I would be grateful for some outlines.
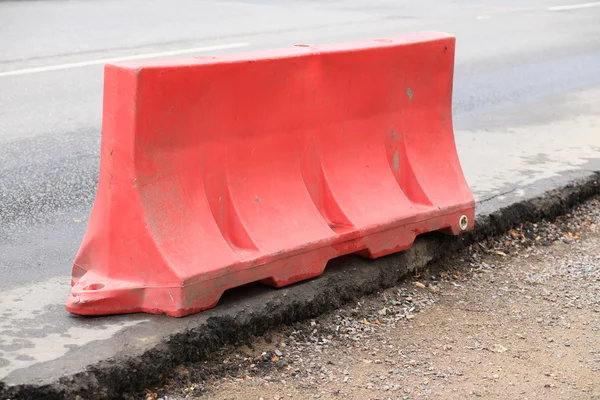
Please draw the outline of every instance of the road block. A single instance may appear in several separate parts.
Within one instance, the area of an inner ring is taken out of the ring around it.
[[[451,112],[455,38],[446,34],[425,32],[368,41],[322,46],[299,45],[284,49],[246,54],[132,62],[106,65],[105,72],[100,172],[96,198],[86,232],[72,269],[72,292],[67,301],[67,310],[75,314],[94,315],[141,312],[183,316],[214,307],[225,290],[258,281],[278,287],[321,275],[329,259],[352,253],[373,259],[409,248],[417,235],[435,230],[455,235],[473,229],[474,200],[462,172],[454,141]]]

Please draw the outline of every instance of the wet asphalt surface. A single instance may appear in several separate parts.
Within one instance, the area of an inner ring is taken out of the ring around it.
[[[550,12],[546,8],[557,1],[505,2],[500,3],[467,1],[448,4],[436,0],[414,4],[391,1],[378,1],[367,6],[359,1],[289,1],[275,4],[264,1],[228,2],[181,2],[176,9],[169,2],[99,1],[85,2],[54,1],[42,2],[0,2],[0,73],[0,289],[18,286],[34,280],[69,274],[72,260],[78,248],[95,194],[98,168],[101,122],[102,66],[93,66],[1,77],[7,71],[128,55],[240,42],[249,43],[247,50],[280,47],[302,42],[321,43],[373,38],[418,30],[441,30],[457,35],[457,51],[454,102],[455,129],[469,129],[476,125],[476,117],[552,95],[561,95],[600,84],[600,24],[600,9],[566,12]],[[577,114],[580,110],[549,109],[519,123],[534,123]]]

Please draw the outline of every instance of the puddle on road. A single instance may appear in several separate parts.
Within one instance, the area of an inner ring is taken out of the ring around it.
[[[544,104],[545,108],[552,106],[559,110],[564,106],[564,102],[576,102],[579,108],[590,112],[565,119],[560,118],[535,125],[533,124],[509,127],[495,127],[484,130],[456,130],[456,142],[462,167],[469,184],[477,201],[486,199],[510,188],[512,193],[544,179],[554,178],[571,171],[580,171],[591,166],[600,168],[600,87],[561,97],[554,103]],[[514,119],[543,105],[536,103],[532,103],[503,111],[505,117]],[[482,116],[480,124],[484,124],[486,116]]]

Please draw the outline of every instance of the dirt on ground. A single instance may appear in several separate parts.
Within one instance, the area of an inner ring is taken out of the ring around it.
[[[168,386],[145,391],[147,399],[323,399],[600,399],[600,200],[594,199],[553,222],[527,223],[500,237],[481,242],[413,277],[399,286],[374,295],[319,318],[280,328],[243,345],[223,348],[213,359],[201,363],[178,366]]]

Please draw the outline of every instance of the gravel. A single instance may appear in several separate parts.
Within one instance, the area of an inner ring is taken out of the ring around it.
[[[363,299],[319,318],[280,328],[246,343],[225,347],[210,360],[177,367],[167,386],[149,389],[135,397],[151,399],[211,398],[218,399],[351,398],[361,399],[464,398],[599,398],[600,348],[598,344],[600,324],[600,201],[596,197],[555,220],[521,224],[503,235],[479,242],[415,275],[398,286]]]

